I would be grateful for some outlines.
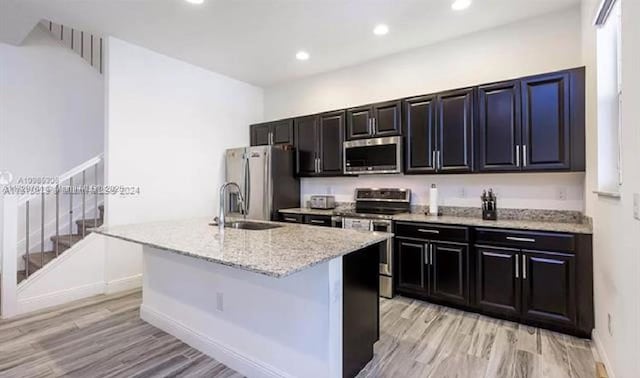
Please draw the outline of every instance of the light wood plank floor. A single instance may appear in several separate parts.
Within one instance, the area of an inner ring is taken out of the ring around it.
[[[55,376],[92,377],[240,377],[239,374],[139,319],[140,291],[109,296],[99,296],[50,310],[7,321],[0,321],[0,377],[51,377]],[[594,361],[598,359],[590,342],[555,333],[409,299],[399,297],[392,300],[381,300],[381,340],[376,344],[374,360],[360,373],[359,378],[374,377],[595,377]]]
[[[488,377],[534,377],[595,378],[595,361],[600,360],[591,341],[536,328],[401,297],[381,301],[381,339],[375,346],[375,356],[357,378],[388,377]]]

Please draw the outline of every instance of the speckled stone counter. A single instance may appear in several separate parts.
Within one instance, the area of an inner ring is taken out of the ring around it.
[[[413,213],[401,214],[392,217],[396,221],[405,221],[447,224],[469,226],[540,231],[551,231],[584,234],[592,234],[592,226],[579,212],[567,211],[539,210],[513,209],[504,209],[502,218],[497,221],[485,221],[480,218],[480,209],[472,208],[458,208],[452,207],[446,208],[446,215],[437,217],[424,214],[425,206],[412,208]],[[335,210],[325,210],[306,208],[281,209],[280,213],[295,214],[324,215],[329,216],[335,214]],[[450,214],[461,214],[461,216],[449,215]]]
[[[279,210],[280,213],[287,214],[313,215],[331,216],[335,214],[335,209],[323,209],[301,208],[291,208],[289,209],[283,209]]]
[[[482,227],[539,231],[550,231],[583,234],[592,234],[592,226],[587,223],[565,223],[546,221],[508,220],[488,221],[473,217],[445,216],[430,216],[418,213],[395,215],[394,221],[403,221],[445,224]]]
[[[227,228],[223,234],[219,233],[218,226],[209,226],[210,218],[194,219],[97,228],[94,232],[151,247],[277,278],[284,277],[318,264],[353,252],[388,239],[392,234],[377,232],[368,232],[286,223],[277,223],[283,227],[266,230],[247,230]]]

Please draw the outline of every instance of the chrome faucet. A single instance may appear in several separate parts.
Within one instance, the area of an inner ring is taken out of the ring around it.
[[[220,194],[219,215],[217,218],[217,223],[220,231],[223,232],[225,225],[225,220],[226,214],[225,214],[227,206],[226,200],[227,196],[225,195],[227,188],[231,186],[235,186],[237,190],[239,197],[240,212],[246,217],[246,212],[247,214],[244,198],[242,194],[241,189],[237,183],[233,182],[226,182],[221,186],[219,196]]]

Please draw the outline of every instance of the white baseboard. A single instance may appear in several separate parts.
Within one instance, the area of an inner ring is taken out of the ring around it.
[[[209,356],[242,374],[249,377],[279,378],[284,377],[288,378],[292,376],[280,370],[261,361],[256,361],[236,350],[194,330],[183,324],[143,304],[140,309],[141,318],[152,325],[168,333]]]
[[[134,289],[142,287],[142,274],[138,274],[133,276],[122,278],[106,282],[105,287],[105,294],[111,294]]]
[[[615,378],[615,374],[607,354],[602,343],[599,333],[595,328],[592,332],[592,339],[595,345],[597,351],[602,361],[601,362],[605,365],[607,372],[609,378]]]
[[[17,303],[17,315],[39,310],[46,308],[63,304],[77,300],[104,293],[105,286],[103,282],[98,282],[77,287],[59,291],[24,299],[19,299]]]

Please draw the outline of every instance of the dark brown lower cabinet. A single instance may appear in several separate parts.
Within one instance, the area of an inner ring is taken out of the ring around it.
[[[476,274],[476,291],[477,305],[481,310],[499,315],[518,316],[521,308],[521,283],[518,272],[518,267],[519,251],[515,249],[484,247],[486,246],[476,246],[477,269]]]
[[[396,288],[398,292],[436,301],[443,304],[466,305],[470,304],[469,279],[469,245],[465,242],[460,242],[444,240],[438,240],[438,237],[456,239],[462,234],[462,240],[467,236],[467,227],[435,226],[413,229],[413,224],[407,224],[396,225],[396,233],[404,233],[415,237],[397,237],[395,253],[396,279]],[[424,231],[429,239],[416,239],[413,231]]]
[[[523,250],[521,255],[522,265],[522,279],[523,295],[522,312],[523,316],[529,319],[547,322],[558,323],[575,324],[576,320],[575,256],[570,254]]]
[[[428,288],[425,276],[425,244],[419,241],[407,240],[398,238],[396,246],[397,268],[397,282],[396,286],[398,290],[422,291],[426,292]]]
[[[396,292],[401,295],[435,302],[506,319],[588,338],[594,326],[592,239],[591,235],[440,225],[412,222],[396,222],[394,232],[396,236],[395,263]],[[468,243],[474,243],[472,248]]]
[[[452,303],[464,305],[468,304],[469,300],[467,266],[469,247],[464,244],[440,242],[431,242],[429,246],[430,258],[430,295],[435,298]]]

